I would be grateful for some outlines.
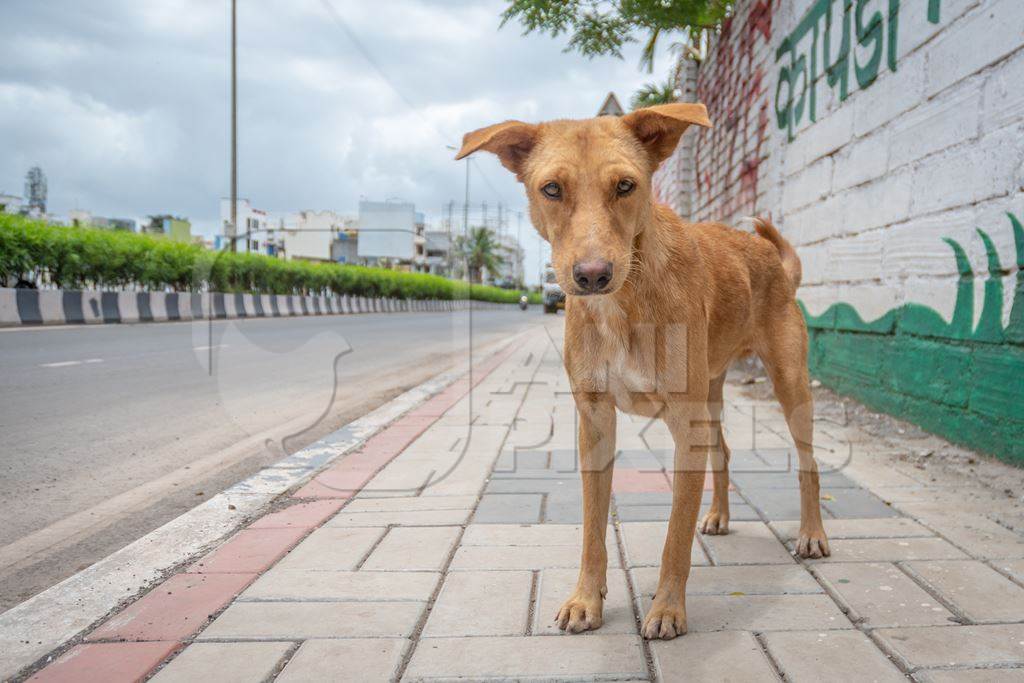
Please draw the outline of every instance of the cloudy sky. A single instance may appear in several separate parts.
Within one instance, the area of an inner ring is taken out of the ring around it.
[[[239,194],[272,213],[324,208],[355,214],[359,199],[406,198],[436,222],[449,200],[462,201],[464,168],[445,145],[457,145],[465,131],[508,118],[535,119],[592,116],[610,89],[624,102],[643,82],[662,78],[671,65],[667,54],[660,55],[654,77],[637,70],[637,46],[622,59],[588,59],[562,52],[565,37],[522,36],[518,24],[499,29],[502,0],[476,2],[456,0],[289,0],[239,0]],[[0,5],[0,24],[7,28],[0,50],[0,192],[22,194],[25,171],[40,164],[49,178],[49,211],[61,215],[77,207],[98,215],[138,217],[163,212],[189,216],[198,232],[210,235],[219,229],[219,198],[229,192],[229,0],[4,0]],[[515,213],[526,206],[521,188],[493,158],[479,154],[472,166],[471,203],[487,202],[493,215],[499,201]],[[535,281],[538,241],[524,219],[523,236],[529,273]]]

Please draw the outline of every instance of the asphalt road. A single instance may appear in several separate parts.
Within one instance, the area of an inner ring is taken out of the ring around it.
[[[471,336],[468,314],[418,313],[180,323],[3,329],[0,335],[0,517],[0,609],[5,610],[127,544],[262,467],[302,447],[443,370],[468,364],[470,341],[477,353],[543,318],[535,306],[529,311],[475,311]]]

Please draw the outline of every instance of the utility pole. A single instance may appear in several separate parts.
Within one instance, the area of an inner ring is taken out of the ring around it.
[[[230,192],[231,196],[231,224],[232,228],[231,251],[236,253],[237,249],[238,228],[237,223],[237,83],[236,34],[236,6],[237,0],[231,0],[231,182]],[[247,249],[249,241],[247,237]]]
[[[464,235],[469,235],[469,212],[470,190],[470,160],[468,156],[466,159],[466,165],[465,188],[463,214],[463,229]]]

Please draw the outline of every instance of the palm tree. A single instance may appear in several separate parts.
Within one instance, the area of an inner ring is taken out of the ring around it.
[[[504,258],[498,253],[499,246],[493,231],[485,227],[476,227],[470,229],[469,235],[458,237],[456,241],[456,250],[466,262],[468,269],[471,283],[481,284],[484,268],[493,275],[504,262]]]
[[[677,98],[676,90],[674,80],[671,78],[662,83],[646,83],[634,94],[631,100],[631,108],[634,110],[647,107],[675,102]]]

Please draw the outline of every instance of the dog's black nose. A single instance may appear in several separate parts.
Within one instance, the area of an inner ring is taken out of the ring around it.
[[[612,263],[604,260],[593,260],[575,264],[573,268],[574,281],[583,293],[591,294],[601,292],[610,284],[612,277]]]

